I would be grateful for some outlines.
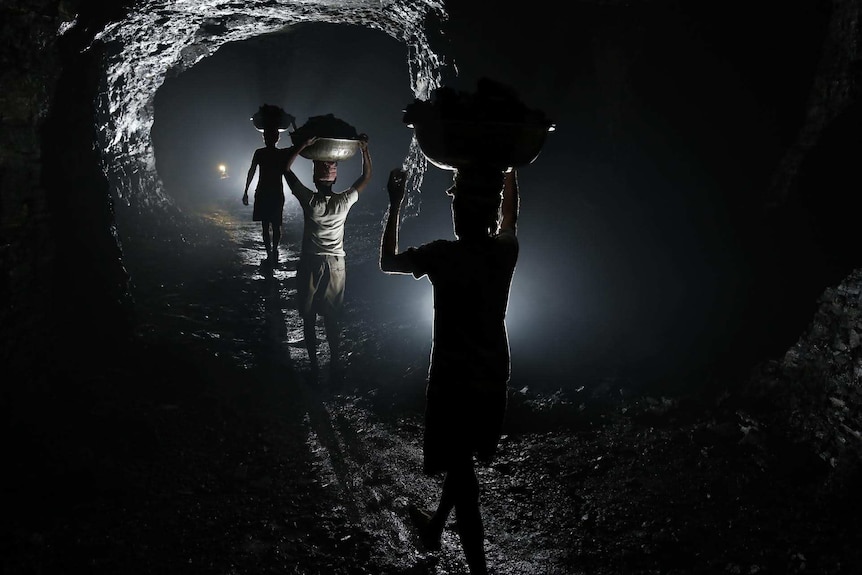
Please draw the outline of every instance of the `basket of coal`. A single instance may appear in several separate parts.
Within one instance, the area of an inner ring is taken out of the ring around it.
[[[313,137],[317,138],[316,142],[301,151],[300,155],[308,159],[322,161],[339,161],[347,159],[353,156],[359,148],[360,137],[356,130],[353,126],[331,114],[310,117],[307,122],[290,134],[293,144],[298,146]]]
[[[423,153],[431,163],[443,169],[452,170],[478,165],[492,166],[503,170],[532,163],[538,156],[544,145],[548,133],[556,127],[541,111],[528,108],[511,88],[487,78],[479,79],[476,92],[459,91],[444,86],[433,91],[429,100],[416,100],[404,109],[403,122],[414,129],[416,139]]]
[[[270,130],[277,130],[281,132],[288,130],[292,125],[295,130],[295,118],[286,112],[280,107],[275,105],[263,104],[254,115],[250,118],[254,126],[258,131],[262,132]]]

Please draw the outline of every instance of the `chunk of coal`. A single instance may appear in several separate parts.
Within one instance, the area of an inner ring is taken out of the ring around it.
[[[332,114],[326,114],[311,117],[301,126],[291,133],[291,138],[295,144],[301,143],[312,137],[340,139],[359,139],[357,131],[352,125],[336,117]]]

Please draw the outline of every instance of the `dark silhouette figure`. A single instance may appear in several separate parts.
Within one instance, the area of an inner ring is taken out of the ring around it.
[[[346,278],[344,239],[345,224],[349,211],[371,178],[372,166],[366,135],[361,133],[359,144],[362,161],[362,172],[355,182],[342,192],[334,192],[332,188],[337,178],[337,162],[313,160],[313,190],[305,186],[291,170],[293,163],[302,150],[316,142],[317,138],[313,137],[294,147],[286,165],[286,177],[293,195],[297,198],[303,211],[304,221],[301,252],[297,269],[297,308],[303,320],[304,336],[312,371],[316,373],[318,368],[315,326],[318,315],[322,315],[330,351],[330,370],[337,378],[341,373],[340,350],[340,316],[342,311]]]
[[[510,363],[509,345],[505,322],[509,292],[519,250],[516,232],[518,209],[518,185],[515,171],[504,172],[492,167],[473,167],[455,172],[454,186],[447,191],[453,198],[452,208],[455,240],[438,240],[402,252],[398,252],[398,229],[400,206],[404,196],[405,172],[399,169],[391,171],[387,187],[390,199],[389,212],[381,243],[380,266],[385,273],[411,274],[418,279],[426,275],[434,288],[434,318],[431,360],[426,391],[425,429],[423,442],[424,470],[426,474],[446,473],[437,510],[432,513],[414,506],[410,511],[423,545],[431,550],[439,549],[442,533],[449,513],[455,509],[459,534],[471,574],[487,574],[484,546],[484,532],[479,503],[479,487],[474,467],[474,454],[481,463],[489,463],[497,449],[506,408]]]
[[[273,263],[277,262],[285,199],[282,181],[292,148],[283,149],[275,147],[281,135],[277,128],[266,128],[263,133],[265,146],[255,150],[247,176],[242,201],[244,205],[249,205],[248,190],[258,167],[260,171],[254,196],[253,213],[253,221],[260,221],[262,225],[262,238],[267,254],[267,261]]]

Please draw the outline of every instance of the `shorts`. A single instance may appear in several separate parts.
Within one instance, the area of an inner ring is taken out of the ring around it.
[[[301,254],[296,274],[297,288],[297,308],[301,316],[306,317],[312,314],[327,315],[337,315],[341,312],[343,305],[346,276],[344,256],[318,255]]]
[[[423,439],[423,472],[429,475],[448,471],[463,464],[465,460],[472,461],[474,454],[479,464],[489,464],[496,453],[502,433],[507,404],[508,385],[505,379],[494,381],[465,380],[454,375],[442,381],[437,377],[429,379],[426,394],[425,425]]]
[[[257,190],[254,195],[253,214],[252,221],[264,221],[273,223],[280,225],[283,220],[283,209],[285,201],[283,193],[276,191]]]

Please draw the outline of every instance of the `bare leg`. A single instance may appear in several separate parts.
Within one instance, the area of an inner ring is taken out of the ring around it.
[[[455,488],[453,478],[451,474],[447,473],[444,482],[440,500],[436,509],[429,522],[429,528],[432,532],[441,534],[444,528],[449,515],[455,506]]]
[[[484,547],[484,529],[479,506],[479,486],[471,460],[449,471],[444,482],[444,493],[441,497],[441,507],[445,501],[449,506],[448,497],[453,498],[460,538],[471,575],[487,575],[487,568]]]
[[[421,542],[424,548],[430,551],[437,551],[441,549],[442,534],[449,516],[455,505],[455,499],[452,485],[451,476],[447,474],[437,509],[432,513],[414,506],[409,507],[409,513],[411,520],[416,528]]]
[[[424,512],[415,508],[411,509],[411,518],[418,527],[420,538],[424,546],[430,550],[440,550],[440,541],[449,514],[455,509],[459,534],[471,575],[487,575],[487,568],[484,547],[484,529],[479,506],[479,487],[470,455],[446,474],[439,503],[435,512],[429,516]]]
[[[278,256],[278,247],[280,242],[281,232],[281,226],[279,222],[273,222],[272,227],[272,255],[274,260],[277,260]]]
[[[315,327],[316,321],[316,314],[313,313],[303,317],[303,321],[304,337],[312,370],[316,371],[318,367],[316,351],[317,350],[316,333]]]
[[[340,363],[340,322],[337,316],[333,314],[328,314],[324,316],[324,320],[326,335],[330,350],[331,364],[335,365]]]
[[[262,232],[263,242],[265,246],[268,258],[271,253],[271,242],[269,224],[265,219],[262,223]]]

